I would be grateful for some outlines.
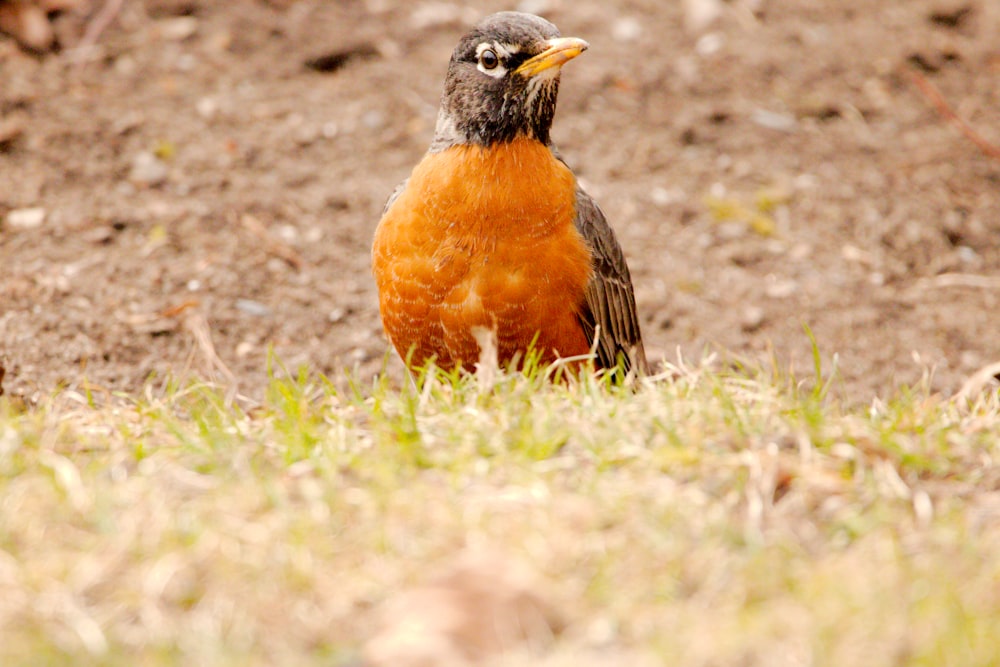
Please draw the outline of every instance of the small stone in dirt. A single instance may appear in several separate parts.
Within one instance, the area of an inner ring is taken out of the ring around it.
[[[552,12],[554,3],[553,0],[521,0],[516,7],[517,11],[531,14],[542,15]]]
[[[797,127],[797,122],[794,116],[789,114],[774,112],[763,109],[755,109],[751,115],[751,121],[760,126],[772,130],[791,133],[796,131]]]
[[[749,333],[755,331],[761,327],[765,320],[765,314],[763,309],[757,306],[745,306],[741,312],[740,319],[740,325],[742,330]]]
[[[716,32],[712,32],[704,35],[698,39],[695,45],[695,50],[697,54],[703,57],[711,56],[719,51],[723,47],[725,40],[724,36],[720,33]]]
[[[722,12],[722,5],[721,0],[685,0],[684,5],[684,24],[689,33],[698,34],[707,28],[718,19]]]
[[[361,119],[366,128],[377,129],[383,125],[385,121],[384,115],[381,111],[375,110],[369,110],[363,114]]]
[[[217,104],[211,97],[201,97],[196,104],[196,111],[202,118],[211,119],[215,114],[218,108]]]
[[[789,297],[798,290],[798,285],[796,281],[789,279],[778,279],[769,284],[766,289],[767,296],[776,299],[781,299]]]
[[[962,245],[956,247],[956,254],[959,260],[964,264],[976,266],[980,265],[982,262],[981,256],[971,247]]]
[[[248,299],[237,299],[236,304],[237,309],[253,317],[266,317],[271,315],[271,309],[266,305],[256,301]]]
[[[641,36],[642,30],[642,26],[638,19],[631,17],[623,17],[616,20],[612,27],[612,34],[615,39],[620,42],[632,42],[636,40]]]
[[[174,18],[164,19],[157,22],[156,26],[160,36],[169,41],[182,41],[187,39],[194,35],[198,29],[199,23],[198,19],[192,16],[179,16]]]
[[[111,226],[105,225],[101,225],[90,230],[82,234],[81,238],[85,241],[97,245],[102,245],[110,243],[114,235],[114,230]]]
[[[137,185],[146,186],[155,186],[163,183],[167,179],[168,173],[168,168],[166,164],[151,152],[140,152],[133,159],[129,176],[129,180]]]
[[[342,322],[345,318],[347,314],[347,310],[341,307],[337,307],[332,309],[328,315],[328,321],[331,323],[337,323]]]
[[[32,207],[30,208],[16,209],[9,212],[6,218],[6,223],[12,227],[24,229],[32,229],[40,227],[43,223],[46,217],[46,209],[39,207]]]
[[[678,188],[667,189],[659,186],[655,186],[650,193],[651,200],[656,206],[663,207],[669,206],[680,202],[684,200],[685,196],[684,192]]]

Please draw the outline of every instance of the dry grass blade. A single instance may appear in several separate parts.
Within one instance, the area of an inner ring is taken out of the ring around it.
[[[223,375],[224,385],[227,389],[226,404],[230,406],[238,391],[236,377],[219,356],[212,340],[211,329],[205,316],[199,311],[199,301],[189,301],[164,311],[163,316],[173,318],[181,318],[185,330],[189,332],[195,343],[192,354],[197,350],[206,364],[205,371],[212,377],[217,373]]]
[[[1000,277],[974,274],[952,273],[945,273],[930,278],[922,279],[916,283],[919,289],[940,289],[957,287],[966,288],[995,290],[1000,289]]]
[[[88,62],[99,38],[117,17],[124,3],[124,0],[106,0],[100,9],[88,23],[83,36],[74,51],[73,59],[76,67],[82,67]]]
[[[993,159],[1000,160],[1000,147],[988,141],[958,115],[954,111],[942,95],[924,75],[910,67],[907,71],[910,79],[918,89],[930,102],[941,116],[957,127],[962,134],[976,145],[984,154]]]
[[[953,400],[960,400],[969,401],[982,394],[985,388],[991,384],[997,385],[1000,378],[1000,362],[994,362],[983,367],[970,376],[953,398]]]

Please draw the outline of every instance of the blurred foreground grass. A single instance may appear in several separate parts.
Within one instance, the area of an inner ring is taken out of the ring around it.
[[[272,380],[261,405],[228,406],[223,392],[205,384],[96,401],[69,390],[24,413],[0,402],[0,664],[218,665],[359,664],[364,644],[377,633],[379,607],[470,548],[528,565],[538,577],[537,594],[562,620],[547,641],[496,652],[492,664],[861,665],[996,665],[1000,651],[1000,407],[996,394],[960,404],[911,390],[863,408],[842,408],[822,390],[801,390],[788,379],[703,365],[645,381],[636,391],[586,381],[553,385],[540,377],[504,376],[485,390],[474,378],[431,377],[401,390],[380,378],[366,387],[306,377]]]

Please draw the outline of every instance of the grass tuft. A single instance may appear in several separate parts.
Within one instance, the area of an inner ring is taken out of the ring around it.
[[[490,380],[428,368],[398,388],[384,375],[333,381],[276,364],[260,403],[231,397],[223,387],[200,383],[105,399],[67,389],[26,411],[0,399],[0,664],[343,664],[355,658],[372,632],[372,609],[465,547],[478,545],[531,563],[552,586],[549,601],[565,615],[567,627],[548,650],[553,664],[609,655],[642,656],[653,664],[990,665],[1000,653],[1000,469],[1000,399],[994,394],[959,403],[908,388],[864,408],[845,408],[832,400],[836,372],[824,370],[814,339],[814,376],[807,385],[774,371],[681,362],[633,386],[591,375],[551,382],[550,370],[528,362],[523,373],[498,373]]]

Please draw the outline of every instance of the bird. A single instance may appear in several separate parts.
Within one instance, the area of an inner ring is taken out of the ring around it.
[[[586,40],[561,36],[555,25],[543,18],[522,12],[501,12],[485,17],[461,38],[450,57],[433,138],[425,155],[387,200],[373,238],[372,263],[384,333],[410,369],[422,368],[432,361],[438,368],[473,370],[492,349],[494,364],[521,365],[531,349],[543,365],[567,358],[579,368],[583,359],[592,359],[594,367],[627,376],[648,371],[630,273],[621,246],[599,205],[585,192],[550,139],[562,66],[588,49]]]

